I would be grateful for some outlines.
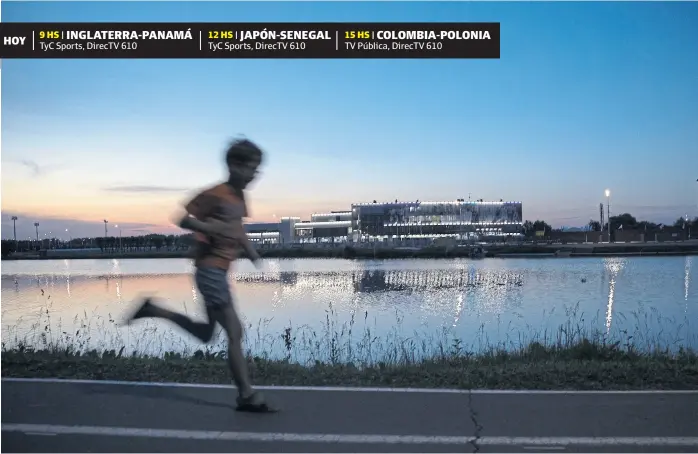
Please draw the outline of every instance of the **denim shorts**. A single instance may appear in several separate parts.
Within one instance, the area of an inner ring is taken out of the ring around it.
[[[195,282],[198,289],[204,300],[206,306],[212,308],[219,308],[228,306],[232,306],[232,298],[231,291],[228,279],[228,271],[224,269],[211,267],[209,268],[197,268],[195,275]]]

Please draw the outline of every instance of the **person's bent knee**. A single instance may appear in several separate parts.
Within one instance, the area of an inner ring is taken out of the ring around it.
[[[229,342],[237,343],[242,341],[243,333],[243,328],[234,308],[231,304],[223,304],[221,305],[212,305],[208,307],[209,317],[221,324],[227,335]]]

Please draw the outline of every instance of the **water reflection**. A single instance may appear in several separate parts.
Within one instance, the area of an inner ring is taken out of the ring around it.
[[[692,260],[692,256],[685,256],[684,277],[684,297],[685,301],[688,301],[690,282]]]
[[[284,286],[296,286],[318,288],[331,288],[358,293],[391,292],[413,291],[447,289],[506,287],[504,288],[520,287],[524,286],[524,275],[520,272],[501,270],[492,271],[480,270],[435,270],[431,271],[409,270],[390,270],[371,269],[360,271],[328,272],[306,272],[284,271],[273,273],[244,273],[236,275],[233,279],[239,282],[261,284],[280,284]]]
[[[463,311],[463,300],[464,298],[462,294],[458,295],[456,307],[456,313],[454,318],[453,327],[456,327],[461,316]]]
[[[614,298],[615,300],[615,292],[616,280],[620,271],[622,270],[625,265],[625,259],[619,258],[608,258],[604,260],[605,269],[609,274],[609,286],[608,299],[606,311],[606,333],[609,334],[612,325]]]
[[[121,295],[120,282],[117,281],[116,284],[116,294],[118,302],[121,303]]]
[[[192,285],[191,288],[192,299],[194,303],[197,303],[198,301],[198,293],[195,285]]]
[[[369,261],[365,262],[297,260],[266,261],[262,272],[240,263],[239,272],[231,274],[237,304],[255,338],[277,339],[286,326],[305,326],[317,333],[324,333],[330,304],[339,330],[356,314],[369,314],[361,320],[379,337],[399,326],[406,337],[418,332],[432,333],[448,328],[470,346],[484,338],[490,343],[518,337],[517,333],[550,331],[567,322],[575,324],[583,317],[595,328],[609,333],[632,328],[633,322],[616,315],[640,310],[642,306],[660,308],[662,317],[678,319],[698,319],[698,296],[689,283],[697,268],[692,266],[692,257],[633,259],[618,258],[594,259],[443,261]],[[166,260],[152,261],[149,270],[141,261],[112,260],[95,263],[101,273],[87,273],[85,262],[55,261],[55,273],[31,273],[26,263],[20,274],[12,275],[3,265],[2,288],[2,326],[18,325],[20,319],[35,317],[39,309],[50,305],[51,321],[63,320],[64,326],[77,317],[80,322],[123,312],[128,304],[144,294],[156,295],[169,308],[196,316],[205,314],[188,265]],[[178,336],[171,348],[194,344],[188,336]],[[133,330],[129,342],[138,342],[143,335]],[[650,320],[647,330],[661,331],[662,327]],[[579,307],[577,316],[565,308]],[[93,336],[105,335],[100,329]],[[36,266],[49,266],[44,261]]]

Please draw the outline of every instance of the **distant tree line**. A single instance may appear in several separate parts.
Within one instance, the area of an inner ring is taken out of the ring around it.
[[[691,229],[694,233],[698,234],[698,216],[692,219],[678,218],[673,224],[667,225],[646,221],[638,221],[635,217],[628,213],[624,213],[616,216],[611,216],[610,221],[612,232],[619,229],[630,230],[637,230],[645,232],[657,232],[662,230],[666,227],[677,229]],[[558,229],[553,229],[549,224],[541,220],[532,221],[528,220],[523,223],[523,232],[526,237],[532,237],[536,236],[536,232],[542,231],[545,236]],[[606,231],[608,228],[608,221],[603,225],[598,221],[590,220],[586,226],[588,231]]]
[[[693,230],[698,228],[698,217],[691,219],[687,219],[683,217],[678,218],[673,224],[668,225],[646,221],[639,221],[629,213],[625,213],[617,216],[612,216],[610,220],[611,224],[611,230],[625,229],[630,230],[636,230],[648,232],[663,230],[661,229],[668,227],[675,229],[689,229]],[[589,230],[594,231],[601,231],[602,227],[599,221],[590,220],[588,224]],[[608,230],[608,222],[603,225],[603,230]]]
[[[139,236],[117,237],[75,238],[68,240],[51,239],[29,240],[1,240],[2,255],[6,256],[16,252],[28,252],[41,250],[92,249],[99,249],[102,253],[159,251],[163,250],[172,251],[186,250],[191,246],[192,234],[180,235],[172,235],[150,234]]]

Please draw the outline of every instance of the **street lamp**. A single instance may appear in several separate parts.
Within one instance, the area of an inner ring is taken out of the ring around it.
[[[36,235],[37,247],[38,248],[40,249],[39,237],[38,228],[40,224],[37,222],[34,223]]]
[[[698,186],[698,179],[696,179],[696,182]],[[698,216],[694,219],[697,219],[698,221]],[[697,199],[698,201],[698,196]]]
[[[108,220],[105,219],[103,222],[104,222],[105,236],[104,234],[105,238],[107,238],[108,234],[107,223],[108,225]]]
[[[13,226],[13,232],[14,236],[15,248],[17,248],[17,244],[16,229],[16,222],[18,219],[18,217],[16,216],[12,216]]]
[[[607,208],[608,228],[608,236],[609,244],[611,241],[611,224],[610,203],[610,189],[606,189],[605,191],[605,195],[607,199]]]
[[[685,224],[683,224],[687,227],[688,231],[688,235],[687,239],[690,240],[691,238],[691,223],[689,222],[689,218],[688,214],[685,214]]]

